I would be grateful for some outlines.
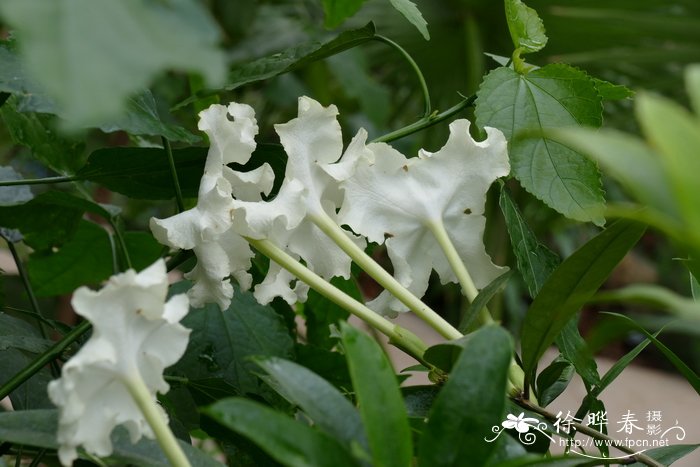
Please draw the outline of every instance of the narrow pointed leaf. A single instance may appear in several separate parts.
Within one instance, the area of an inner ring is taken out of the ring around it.
[[[341,330],[343,347],[345,350],[354,389],[367,435],[374,465],[385,467],[405,467],[410,464],[412,456],[412,439],[406,410],[396,377],[389,361],[381,348],[371,337],[346,324],[341,324]]]
[[[506,404],[507,374],[512,355],[512,344],[510,336],[504,329],[498,326],[487,326],[469,335],[466,344],[452,370],[448,380],[436,399],[431,410],[426,429],[420,440],[419,451],[419,467],[462,466],[467,458],[470,466],[477,467],[485,465],[496,447],[495,443],[484,442],[484,436],[491,433],[491,427],[502,422]]]
[[[575,252],[554,271],[537,296],[528,311],[524,320],[521,339],[523,367],[526,376],[531,377],[534,373],[538,361],[548,346],[552,344],[567,323],[587,300],[597,291],[614,268],[641,237],[645,230],[644,225],[626,220],[621,220],[614,223]]]
[[[205,409],[204,413],[223,425],[251,440],[273,458],[283,465],[291,467],[342,467],[358,465],[338,441],[306,425],[261,404],[246,399],[231,398],[222,400]]]

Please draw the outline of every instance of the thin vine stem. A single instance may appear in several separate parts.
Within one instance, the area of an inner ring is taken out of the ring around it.
[[[413,123],[402,128],[384,135],[372,140],[372,142],[388,142],[400,139],[404,137],[435,125],[458,114],[467,108],[473,105],[476,100],[476,94],[466,98],[459,103],[441,113],[433,113],[420,119]]]
[[[176,200],[178,208],[178,212],[182,212],[185,210],[183,198],[180,185],[174,160],[171,146],[169,141],[163,136],[161,139],[167,158],[170,172],[173,183],[174,191],[175,189]]]
[[[78,176],[60,176],[56,177],[50,177],[38,179],[30,179],[12,180],[0,181],[0,187],[8,186],[29,185],[51,184],[73,182],[82,180],[82,178]]]
[[[427,118],[432,114],[430,96],[427,84],[420,68],[408,52],[395,42],[385,36],[379,35],[375,35],[372,39],[386,44],[398,51],[412,68],[418,80],[424,99],[424,112],[423,117]]]
[[[636,461],[651,467],[664,467],[664,465],[642,453],[637,453],[632,449],[619,442],[615,439],[605,434],[593,429],[588,426],[578,422],[572,421],[571,425],[576,431],[593,438],[606,441],[609,445],[627,454]],[[536,404],[521,398],[514,398],[515,402],[522,407],[540,415],[551,422],[557,422],[557,416]]]

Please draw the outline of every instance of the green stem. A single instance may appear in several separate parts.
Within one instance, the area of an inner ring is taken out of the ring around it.
[[[309,219],[327,235],[344,251],[368,274],[419,317],[444,337],[448,339],[457,339],[464,336],[448,322],[403,286],[390,274],[378,264],[349,238],[346,232],[324,212],[310,215]]]
[[[32,363],[23,369],[0,388],[0,401],[4,398],[48,364],[60,356],[71,344],[77,340],[91,328],[89,321],[83,321],[67,334],[62,339],[36,358]]]
[[[467,108],[473,105],[476,99],[476,94],[464,99],[459,103],[445,111],[440,113],[434,113],[398,130],[392,132],[375,139],[371,142],[388,142],[396,140],[417,132],[430,127],[452,117]]]
[[[16,180],[0,181],[0,187],[6,186],[29,185],[49,184],[70,182],[83,180],[78,176],[60,176],[58,177],[51,177],[39,179],[28,179]]]
[[[618,443],[615,439],[605,434],[593,429],[588,426],[578,422],[572,421],[571,425],[576,431],[595,439],[603,440],[609,443],[609,446],[614,447],[627,454],[636,461],[652,467],[665,467],[661,464],[643,453],[637,453],[632,449],[626,446],[622,443]],[[536,404],[520,398],[515,398],[514,401],[522,407],[538,414],[551,422],[556,422],[557,416]]]
[[[162,143],[167,156],[170,172],[175,192],[177,205],[178,207],[178,212],[182,212],[185,210],[183,198],[180,186],[176,168],[174,160],[171,146],[168,140],[164,137],[162,137]]]
[[[387,336],[392,344],[400,348],[427,366],[431,366],[422,357],[428,346],[418,337],[406,329],[393,323],[335,287],[313,272],[268,240],[258,240],[246,238],[249,243],[259,251],[289,271],[319,293],[364,321]]]
[[[134,371],[131,375],[125,377],[123,382],[149,424],[159,444],[163,450],[171,465],[177,467],[190,467],[190,463],[180,445],[170,429],[165,418],[163,413],[159,409],[155,400],[151,395],[149,390],[138,371]]]
[[[109,218],[108,220],[113,230],[121,251],[127,269],[131,269],[133,268],[129,253],[127,248],[126,243],[121,230],[118,224],[114,218]],[[120,271],[116,270],[115,274]]]
[[[424,102],[424,118],[431,116],[431,101],[427,84],[423,75],[418,65],[408,52],[395,42],[381,35],[375,35],[372,39],[385,43],[399,52],[408,63],[413,70],[418,79],[421,90],[423,94]]]

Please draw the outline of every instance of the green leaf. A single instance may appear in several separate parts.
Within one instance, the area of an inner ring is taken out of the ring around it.
[[[503,187],[499,199],[499,204],[504,216],[513,251],[516,258],[518,269],[521,273],[524,281],[528,288],[531,298],[536,296],[547,279],[560,263],[559,256],[537,240],[535,235],[525,221],[505,187]]]
[[[6,126],[13,141],[17,144],[28,147],[36,158],[45,165],[60,174],[72,174],[81,166],[84,161],[85,144],[78,140],[59,135],[55,130],[56,118],[43,114],[18,112],[15,99],[10,99],[0,109],[0,114]]]
[[[126,106],[126,112],[116,119],[107,123],[103,123],[99,127],[102,131],[109,133],[122,130],[133,135],[161,136],[170,141],[179,141],[189,143],[195,143],[201,140],[200,137],[177,125],[166,123],[160,117],[155,99],[149,89],[134,97],[128,98]]]
[[[542,407],[546,407],[554,400],[565,390],[575,373],[575,369],[571,363],[560,355],[547,367],[538,375],[537,379],[538,399],[539,403]]]
[[[271,357],[254,360],[268,374],[263,379],[276,391],[291,403],[301,408],[317,428],[339,441],[349,448],[353,443],[357,443],[366,450],[368,445],[359,413],[347,399],[332,385],[316,374],[302,366],[287,360]]]
[[[690,445],[675,445],[656,448],[645,451],[645,455],[650,457],[667,466],[687,455],[695,450],[700,445],[696,444]],[[643,467],[645,464],[638,462],[629,465],[631,467]]]
[[[139,231],[129,231],[123,233],[124,241],[129,254],[132,266],[135,270],[140,271],[146,268],[155,262],[161,256],[164,251],[164,246],[157,242],[150,233]]]
[[[682,296],[662,286],[651,284],[634,284],[620,289],[605,291],[597,294],[589,301],[593,303],[623,303],[644,305],[668,312],[673,315],[681,318],[696,319],[700,318],[700,304],[693,299]]]
[[[523,367],[526,377],[534,375],[538,361],[546,349],[556,338],[568,322],[580,308],[599,288],[614,268],[641,237],[645,230],[644,225],[626,220],[619,220],[581,247],[562,263],[546,282],[530,307],[524,319],[521,337]]]
[[[427,427],[420,440],[418,465],[422,467],[432,467],[464,465],[465,459],[469,459],[469,465],[476,467],[485,465],[496,447],[495,443],[484,442],[484,435],[491,433],[491,427],[501,423],[506,405],[507,375],[513,351],[510,335],[500,326],[487,326],[471,334],[447,381],[435,401],[429,416]]]
[[[182,321],[183,325],[192,330],[185,354],[176,364],[168,369],[169,374],[186,377],[191,380],[199,380],[213,378],[221,378],[232,386],[241,394],[250,394],[267,396],[271,395],[271,390],[261,383],[256,375],[260,371],[255,363],[249,359],[253,356],[272,356],[288,358],[293,356],[293,342],[281,317],[275,313],[271,307],[259,305],[250,292],[244,292],[234,286],[234,295],[229,309],[222,311],[215,305],[209,305],[188,314]],[[189,287],[191,283],[185,281],[172,285],[171,294],[184,293]]]
[[[341,323],[342,342],[346,355],[355,393],[371,450],[373,465],[389,467],[405,467],[410,464],[412,457],[412,440],[406,410],[395,374],[387,357],[377,342],[367,335],[345,323]]]
[[[499,276],[485,287],[481,289],[472,302],[465,311],[458,328],[461,333],[465,334],[470,331],[481,311],[495,295],[504,289],[509,279],[511,278],[513,271],[511,270]]]
[[[618,100],[622,100],[631,98],[636,94],[632,90],[623,85],[619,85],[603,80],[596,78],[592,78],[596,86],[596,88],[603,101]]]
[[[694,64],[687,67],[685,71],[685,79],[687,91],[693,109],[697,117],[700,117],[700,64]]]
[[[333,325],[339,325],[340,321],[347,319],[350,314],[346,310],[320,295],[317,291],[311,290],[308,295],[308,298],[303,307],[303,313],[306,318],[306,335],[308,344],[322,348],[331,349],[337,344],[338,340],[336,336],[332,336],[330,326]],[[334,286],[357,300],[362,300],[361,294],[354,279],[346,280],[339,277],[335,277],[330,281]]]
[[[417,28],[425,40],[430,40],[430,36],[427,27],[427,23],[419,10],[415,4],[409,0],[389,0],[393,7],[398,11],[412,24]]]
[[[536,52],[544,48],[548,40],[546,35],[544,26],[536,11],[529,7],[519,0],[505,0],[505,6],[506,18],[511,37],[515,48],[520,50],[521,54]]]
[[[335,28],[341,24],[345,19],[355,14],[360,8],[366,0],[322,0],[323,7],[325,15],[325,20],[324,24],[326,28]]]
[[[172,199],[175,195],[166,154],[163,149],[153,148],[107,148],[94,151],[89,157],[87,163],[76,173],[80,178],[98,183],[114,191],[132,198],[143,199]],[[173,156],[183,196],[196,198],[208,148],[196,147],[181,149],[173,149]]]
[[[128,0],[117,2],[109,0],[59,0],[48,3],[41,0],[9,0],[0,3],[0,9],[6,21],[15,28],[20,39],[19,49],[27,69],[59,106],[73,124],[93,124],[116,116],[124,110],[126,97],[147,86],[148,82],[165,69],[173,68],[201,72],[213,84],[221,82],[225,72],[224,55],[215,47],[219,37],[218,28],[201,4],[190,0],[175,0],[167,2],[156,2],[144,0]]]
[[[27,410],[21,411],[0,413],[0,440],[20,445],[33,446],[50,449],[57,449],[59,444],[56,438],[58,427],[58,410]],[[134,445],[131,441],[127,430],[122,427],[117,427],[112,433],[111,438],[113,449],[112,455],[104,459],[108,464],[112,463],[124,465],[146,465],[154,467],[168,467],[170,464],[156,441],[143,438]],[[221,465],[208,455],[186,443],[178,441],[185,454],[193,467],[216,467]],[[91,459],[82,454],[83,459]]]
[[[339,442],[316,430],[258,403],[249,400],[237,398],[229,398],[218,402],[205,409],[204,413],[226,427],[250,439],[269,455],[283,465],[293,467],[337,467],[358,465]]]
[[[688,381],[700,395],[700,377],[677,356],[664,344],[640,325],[630,318],[621,314],[605,312],[605,314],[616,318],[623,321],[631,327],[645,335],[659,350],[678,370]]]
[[[600,383],[600,377],[598,373],[596,362],[587,344],[580,334],[578,327],[578,316],[574,316],[565,325],[555,340],[557,346],[564,357],[573,364],[577,372],[582,378],[587,388],[589,388]]]
[[[546,66],[522,76],[509,68],[499,67],[486,76],[478,92],[475,111],[478,125],[494,127],[502,131],[508,139],[512,173],[526,189],[549,206],[570,218],[582,221],[591,221],[599,225],[604,223],[603,215],[604,200],[599,171],[594,163],[572,149],[542,135],[542,129],[584,125],[598,127],[602,121],[602,104],[594,83],[584,72],[565,65],[555,64]],[[518,137],[522,130],[531,130],[536,136]]]
[[[25,203],[29,201],[34,197],[29,187],[25,185],[17,185],[15,186],[8,186],[0,187],[0,206],[11,206]],[[20,180],[22,177],[11,167],[6,167],[0,166],[0,181],[9,181]]]
[[[40,297],[50,296],[70,293],[80,286],[90,284],[98,284],[109,277],[113,272],[112,246],[107,231],[102,227],[90,222],[81,220],[72,238],[55,251],[43,252],[36,252],[31,255],[28,264],[28,272],[35,294]]]
[[[18,110],[23,111],[32,111],[46,113],[51,113],[55,111],[55,105],[44,93],[37,83],[28,76],[21,62],[14,49],[14,41],[11,43],[6,43],[0,42],[0,91],[18,96]]]

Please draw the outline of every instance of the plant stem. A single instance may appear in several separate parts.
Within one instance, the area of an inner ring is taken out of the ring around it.
[[[108,220],[113,230],[121,251],[123,259],[125,262],[126,269],[131,269],[133,268],[129,253],[121,230],[115,218],[109,218]],[[119,271],[115,271],[115,275]]]
[[[476,99],[476,95],[472,95],[454,106],[443,112],[439,113],[434,113],[415,122],[405,127],[372,140],[372,142],[388,142],[396,140],[430,127],[452,117],[462,111],[466,108],[472,106]]]
[[[627,454],[636,461],[652,467],[665,467],[661,464],[643,453],[637,453],[617,440],[605,434],[593,429],[588,426],[578,422],[572,421],[571,425],[576,431],[595,439],[603,440],[609,443],[609,446],[613,447]],[[522,407],[538,414],[551,422],[557,421],[557,416],[536,404],[521,398],[514,398],[515,402]]]
[[[182,212],[185,210],[183,198],[175,165],[171,146],[168,140],[164,137],[161,137],[162,143],[167,156],[170,172],[175,192],[177,205],[178,207],[178,212]]]
[[[50,177],[39,179],[26,179],[16,180],[0,181],[0,187],[6,186],[29,185],[49,184],[70,182],[83,180],[78,176],[60,176],[58,177]]]
[[[160,411],[155,400],[151,395],[147,386],[136,369],[132,374],[124,378],[124,383],[132,397],[138,406],[153,431],[158,442],[172,466],[179,467],[190,467],[190,463],[180,445],[170,429],[162,411]]]
[[[53,361],[63,353],[65,349],[87,332],[91,328],[91,324],[87,321],[83,321],[67,334],[58,342],[41,354],[30,364],[13,377],[0,388],[0,400],[1,400],[43,368],[47,364]]]
[[[36,315],[45,319],[41,311],[35,295],[34,295],[32,287],[22,261],[15,246],[14,242],[8,239],[7,241],[7,245],[16,265],[19,275],[29,299],[31,308]],[[48,338],[42,322],[39,320],[39,327],[43,340]]]
[[[423,94],[424,102],[424,118],[430,117],[431,111],[431,101],[427,84],[421,70],[415,61],[408,52],[395,42],[381,35],[375,35],[372,39],[385,43],[399,52],[412,68],[418,79],[421,90]]]
[[[433,234],[444,253],[459,282],[463,292],[470,302],[473,302],[478,294],[478,290],[475,285],[465,265],[460,257],[445,228],[441,220],[436,220],[425,223]],[[479,318],[482,325],[492,323],[493,320],[487,308],[485,307],[481,310]]]
[[[335,287],[313,272],[268,240],[258,240],[250,238],[245,239],[259,251],[289,271],[322,295],[364,321],[387,336],[392,344],[402,349],[425,365],[431,367],[422,357],[428,346],[416,335],[404,328],[391,322]]]
[[[348,237],[346,232],[324,212],[309,215],[310,220],[327,235],[344,251],[368,274],[419,317],[444,337],[451,340],[464,336],[441,316],[403,286],[390,274],[378,264]]]

